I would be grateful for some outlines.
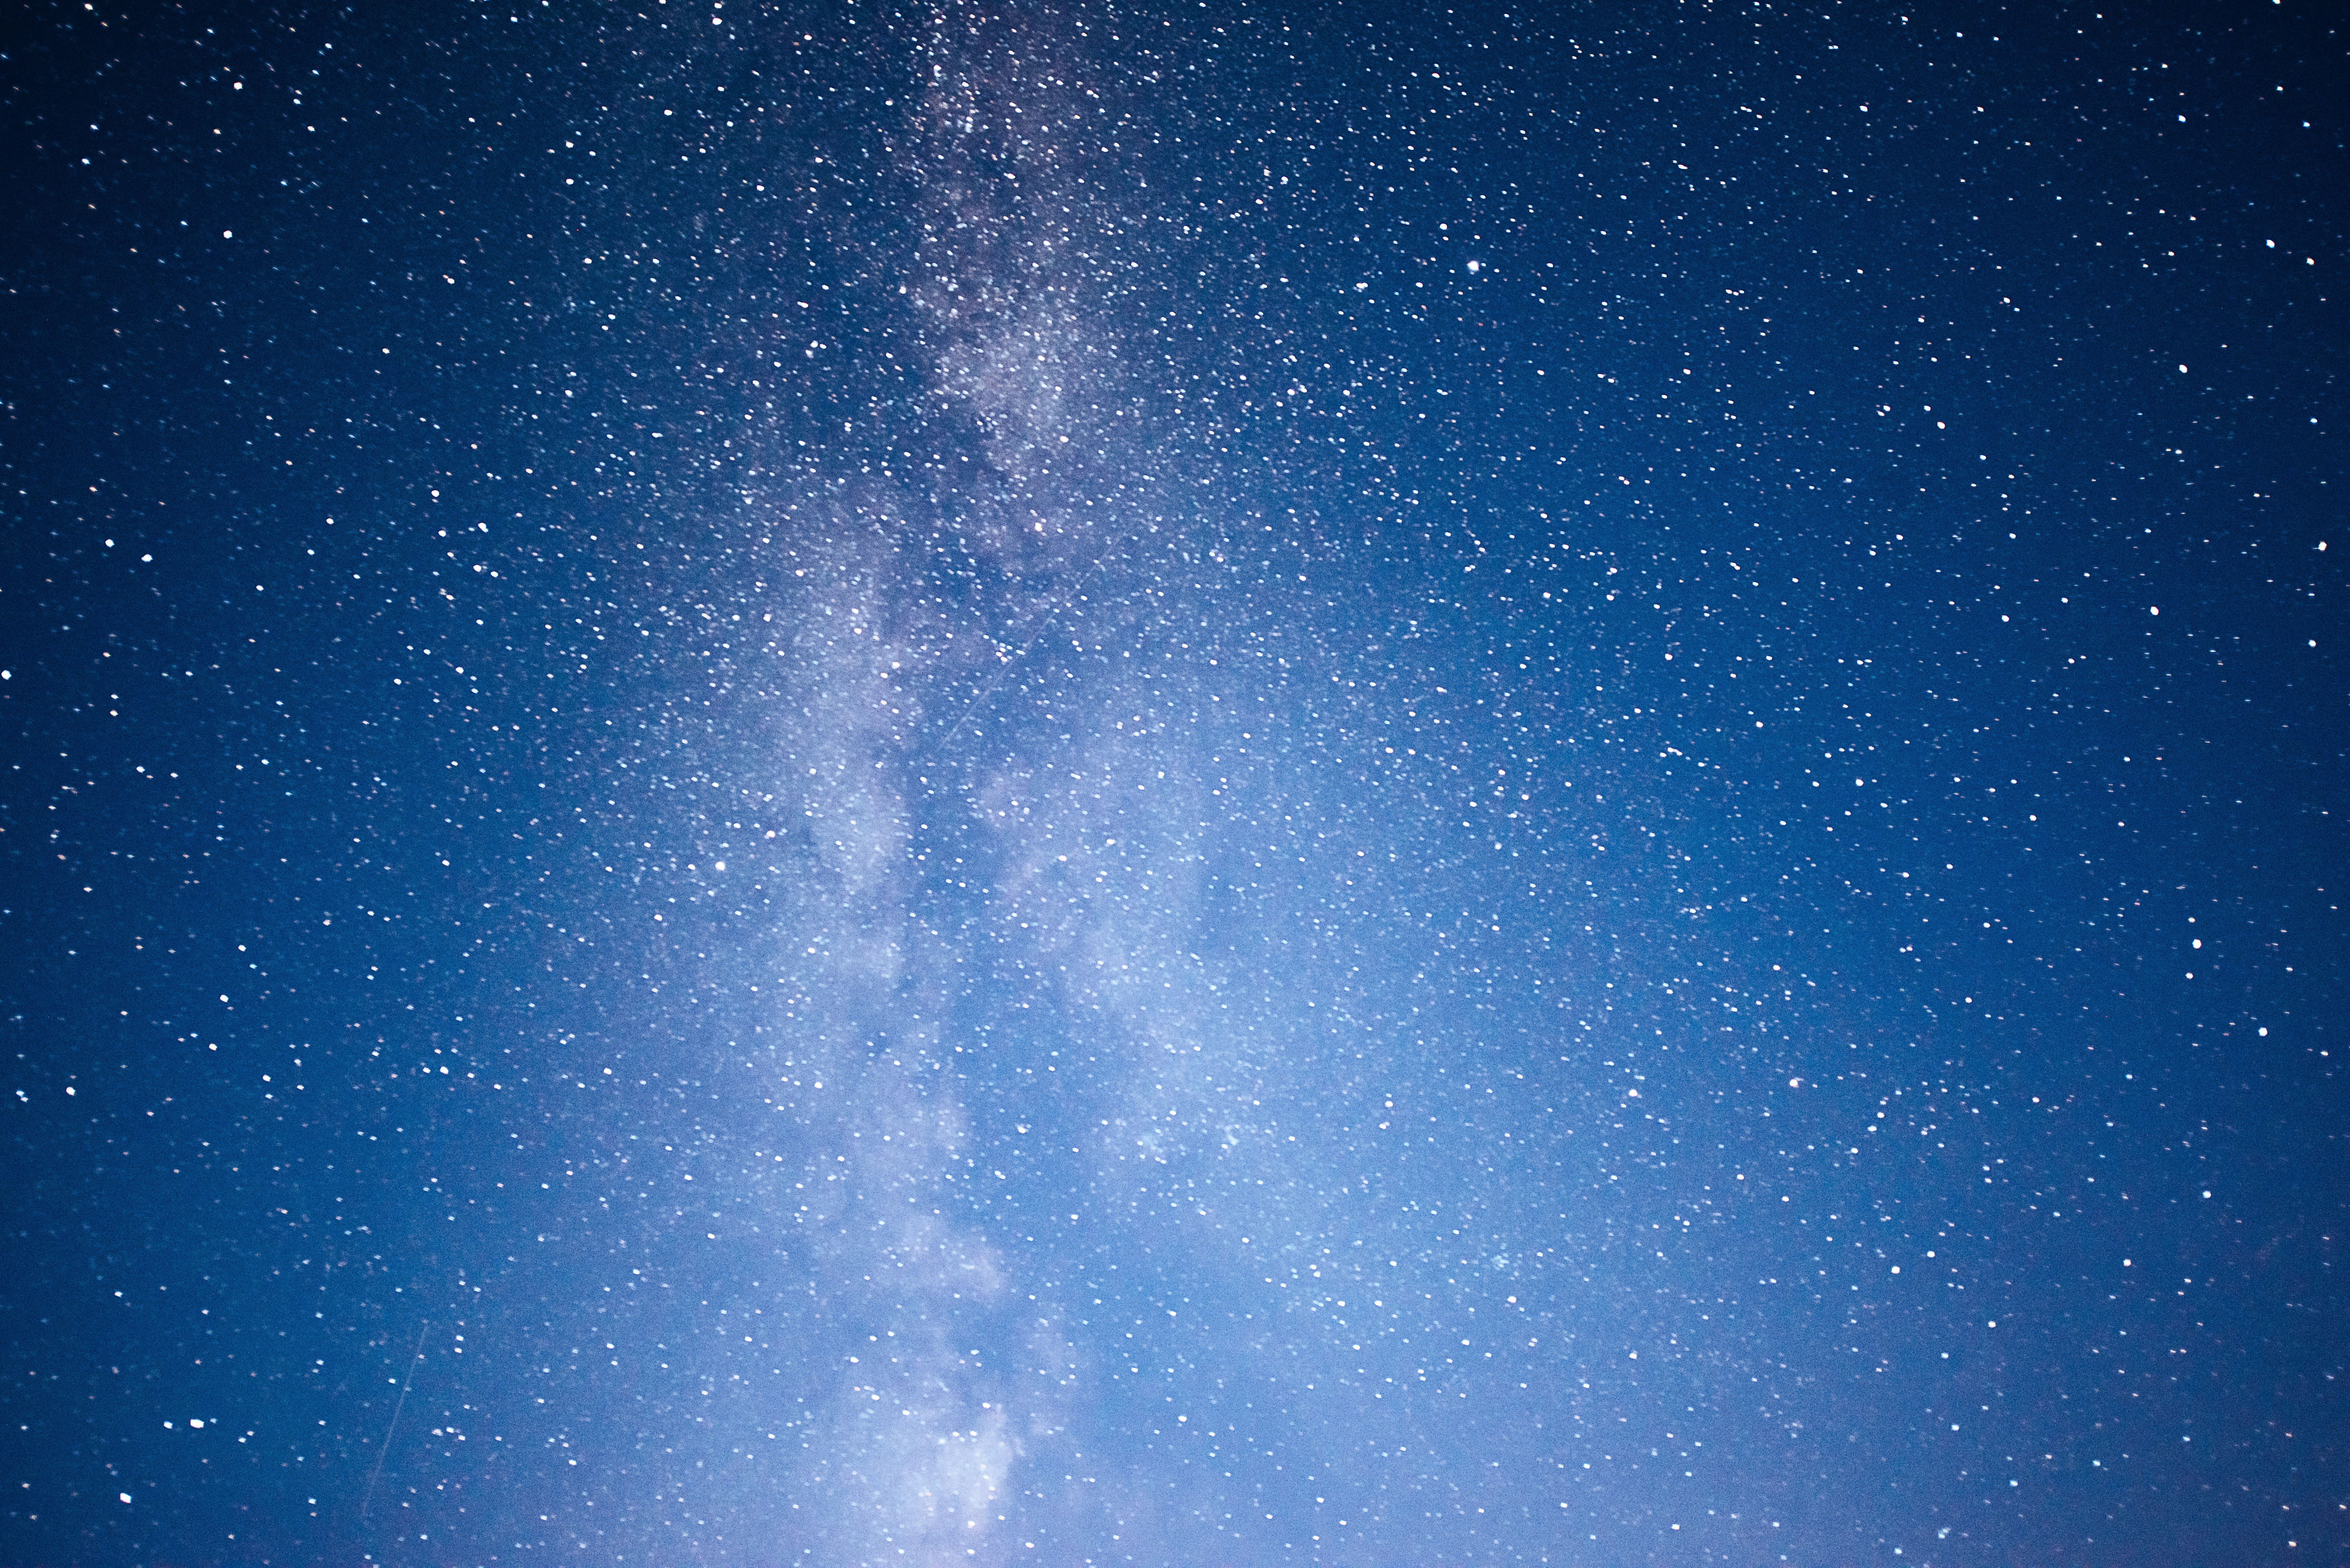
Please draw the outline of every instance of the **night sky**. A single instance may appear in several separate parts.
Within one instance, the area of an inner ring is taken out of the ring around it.
[[[6,1198],[0,1251],[0,1563],[228,1564],[2189,1564],[2350,1562],[2350,1050],[2345,247],[2346,42],[2330,6],[1456,5],[1169,0],[571,0],[317,6],[28,5],[0,50],[0,828]]]

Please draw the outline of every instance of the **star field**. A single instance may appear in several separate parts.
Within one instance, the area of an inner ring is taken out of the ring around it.
[[[2342,39],[2323,10],[2287,2],[2162,11],[1025,4],[112,7],[45,5],[0,57],[14,144],[0,325],[0,703],[9,1210],[0,1300],[0,1555],[12,1562],[1107,1564],[2316,1563],[2350,1550],[2342,1430],[2344,550]]]

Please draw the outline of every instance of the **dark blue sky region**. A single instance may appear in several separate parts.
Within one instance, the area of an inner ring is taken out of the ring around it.
[[[1198,1564],[2311,1564],[2350,1557],[2345,1408],[2345,737],[2344,37],[2327,7],[1385,6],[1203,4],[153,5],[31,8],[0,56],[11,141],[0,276],[0,835],[7,1067],[0,1562],[31,1563]]]

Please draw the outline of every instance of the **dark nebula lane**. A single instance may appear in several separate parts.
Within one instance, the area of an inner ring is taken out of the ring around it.
[[[0,55],[13,141],[0,315],[0,920],[9,1067],[0,1311],[0,1563],[942,1564],[2315,1563],[2350,1555],[2345,1423],[2344,711],[2344,63],[2332,18],[2300,3],[2162,12],[1093,4],[170,6],[44,5]]]

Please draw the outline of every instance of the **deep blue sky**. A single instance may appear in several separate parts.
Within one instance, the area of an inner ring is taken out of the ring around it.
[[[8,1067],[0,1559],[17,1563],[2313,1563],[2345,1554],[2345,706],[2344,38],[2325,8],[2292,0],[2106,16],[2081,7],[700,5],[119,7],[38,7],[0,52],[9,140],[0,266],[0,834]]]

